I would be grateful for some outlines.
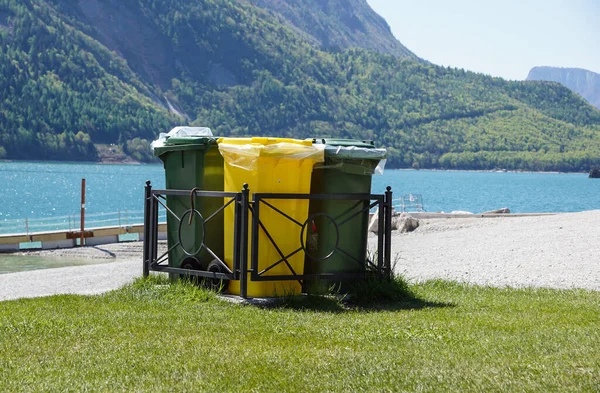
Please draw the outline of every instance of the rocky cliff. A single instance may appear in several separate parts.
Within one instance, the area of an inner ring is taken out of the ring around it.
[[[544,67],[534,67],[528,75],[527,80],[551,81],[562,84],[581,96],[594,106],[600,109],[600,74],[595,73],[584,69],[574,68]]]
[[[393,35],[387,22],[370,7],[366,0],[246,0],[259,7],[269,10],[280,17],[287,23],[302,33],[324,50],[332,50],[354,48],[362,48],[395,55],[400,58],[408,58],[417,59],[416,55],[399,42]]]

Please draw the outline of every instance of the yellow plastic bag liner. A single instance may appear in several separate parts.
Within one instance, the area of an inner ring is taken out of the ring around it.
[[[289,160],[311,160],[315,162],[324,162],[324,146],[320,145],[305,145],[307,142],[298,140],[301,144],[290,142],[281,142],[265,145],[260,143],[254,142],[246,144],[234,144],[225,142],[231,138],[221,138],[218,146],[221,154],[228,165],[248,171],[257,171],[260,157],[264,157],[277,158]],[[241,138],[241,142],[247,140],[246,138]],[[269,138],[267,141],[275,138]],[[251,138],[254,140],[259,138]]]
[[[287,193],[310,194],[312,170],[315,164],[324,161],[324,146],[313,146],[311,141],[282,138],[220,138],[218,144],[220,152],[225,161],[224,180],[225,191],[239,192],[247,182],[251,193]],[[287,256],[300,248],[301,227],[261,202],[260,211],[260,220],[285,256]],[[301,292],[301,287],[298,281],[264,281],[256,282],[248,281],[248,297],[262,297],[283,296]],[[266,201],[299,222],[304,223],[308,217],[309,200],[279,200],[275,199]],[[280,260],[281,256],[261,228],[259,235],[259,271],[264,270]],[[232,269],[233,255],[234,206],[229,206],[225,212],[225,261]],[[304,252],[301,251],[286,259],[296,274],[304,274]],[[290,275],[293,273],[284,261],[268,271],[265,275]],[[232,293],[239,294],[239,281],[231,281],[229,289]],[[248,261],[250,269],[251,255],[249,250]],[[253,236],[249,232],[249,242]]]

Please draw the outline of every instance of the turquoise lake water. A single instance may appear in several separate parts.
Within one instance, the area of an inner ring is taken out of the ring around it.
[[[477,213],[507,207],[514,213],[557,212],[573,212],[600,209],[600,179],[589,179],[588,174],[488,172],[387,170],[382,176],[373,177],[373,191],[379,192],[389,184],[395,193],[394,198],[398,198],[405,193],[422,194],[426,210],[431,212],[442,211],[448,212],[459,210]]]
[[[588,179],[587,174],[480,172],[440,171],[386,170],[383,175],[373,177],[373,193],[383,193],[388,185],[392,187],[394,198],[410,193],[423,195],[425,209],[430,212],[461,210],[475,213],[505,207],[510,208],[512,212],[573,212],[600,208],[600,179]],[[79,214],[81,179],[86,177],[86,214],[100,216],[105,213],[128,210],[140,213],[143,209],[143,191],[146,180],[150,180],[155,188],[164,188],[164,173],[161,165],[111,165],[68,163],[28,162],[0,162],[0,223],[24,218],[33,219],[60,217]]]
[[[164,173],[161,165],[113,165],[42,162],[0,162],[0,202],[0,219],[33,218],[79,214],[81,199],[81,179],[86,178],[86,208],[88,213],[114,212],[118,210],[143,210],[143,201],[145,181],[150,180],[156,187],[164,187]]]

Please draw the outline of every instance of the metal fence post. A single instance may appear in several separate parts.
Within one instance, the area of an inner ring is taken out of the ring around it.
[[[239,280],[241,273],[240,257],[241,251],[241,239],[240,234],[242,218],[241,219],[242,209],[242,194],[238,193],[235,198],[234,207],[234,219],[233,242],[233,252],[232,269],[231,269],[233,273],[232,278],[234,280]]]
[[[148,278],[149,274],[149,242],[150,234],[149,236],[150,220],[150,205],[151,191],[152,187],[150,181],[147,181],[145,187],[144,210],[144,231],[143,254],[143,276]]]
[[[242,192],[241,211],[241,223],[239,231],[240,247],[239,260],[241,265],[240,288],[240,296],[247,299],[248,269],[248,225],[249,203],[249,191],[248,184],[244,184]]]
[[[386,203],[385,196],[380,196],[378,200],[379,204],[377,214],[378,214],[377,229],[378,245],[377,252],[377,279],[382,280],[384,276],[385,264],[385,232]]]
[[[385,236],[384,240],[385,244],[385,251],[384,255],[386,268],[387,270],[386,275],[389,280],[392,276],[391,255],[391,244],[393,207],[393,203],[391,187],[387,186],[385,194],[385,208],[386,212],[385,217]]]
[[[254,277],[258,277],[259,269],[259,246],[258,248],[259,240],[260,224],[261,224],[259,216],[260,204],[260,199],[257,200],[256,194],[254,194],[251,201],[252,209],[252,223],[251,227],[252,234],[250,250],[250,269],[251,267],[250,276],[250,280],[253,280]]]
[[[84,231],[85,223],[85,210],[86,192],[86,180],[87,179],[83,178],[81,184],[81,200],[80,223],[80,247],[83,247],[85,244],[85,229]]]
[[[159,208],[159,204],[154,197],[151,192],[150,197],[151,204],[150,205],[151,209],[152,225],[152,241],[151,245],[152,249],[151,258],[149,262],[156,260],[158,251],[158,229],[159,227],[158,222]]]

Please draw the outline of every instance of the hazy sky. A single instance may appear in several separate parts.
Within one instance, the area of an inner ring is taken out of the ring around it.
[[[526,78],[530,69],[535,66],[579,67],[600,73],[600,0],[399,0],[367,0],[373,9],[387,20],[396,38],[417,55],[436,64],[461,68],[510,79],[521,80]]]

